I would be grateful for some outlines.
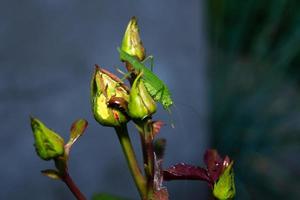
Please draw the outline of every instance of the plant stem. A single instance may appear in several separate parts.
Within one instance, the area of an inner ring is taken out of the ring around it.
[[[142,121],[136,122],[139,128],[138,127],[139,130],[143,152],[144,164],[144,170],[147,177],[147,193],[148,199],[152,199],[153,195],[153,190],[154,170],[154,157],[152,132],[152,126],[151,119],[147,119]]]
[[[67,185],[70,190],[76,198],[78,200],[86,200],[85,196],[84,196],[76,185],[67,171],[65,171],[62,177],[62,181]]]
[[[145,178],[142,174],[137,161],[136,158],[135,153],[132,146],[128,133],[127,126],[126,125],[119,127],[115,127],[120,143],[129,167],[131,173],[135,182],[137,188],[139,192],[142,199],[145,200],[147,199],[147,186]]]
[[[147,155],[146,144],[144,136],[143,131],[139,131],[141,143],[143,159],[143,163],[144,169],[145,171],[145,166],[147,166]]]

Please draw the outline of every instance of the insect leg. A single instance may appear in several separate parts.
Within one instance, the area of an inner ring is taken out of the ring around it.
[[[165,87],[163,86],[161,86],[161,88],[157,90],[156,91],[153,95],[153,98],[157,101],[162,103],[164,93]]]
[[[149,56],[142,61],[142,64],[145,64],[149,59],[150,61],[150,68],[152,72],[153,70],[154,61],[154,57],[155,56],[151,55]]]

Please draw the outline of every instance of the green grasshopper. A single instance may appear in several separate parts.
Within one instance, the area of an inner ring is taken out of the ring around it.
[[[171,98],[170,92],[168,88],[164,83],[162,80],[161,80],[149,69],[135,58],[135,57],[128,54],[119,48],[118,49],[120,56],[121,60],[126,61],[131,64],[134,69],[138,71],[143,71],[143,76],[142,78],[144,83],[147,90],[154,100],[159,102],[163,105],[164,109],[169,110],[169,108],[173,103],[172,99]]]

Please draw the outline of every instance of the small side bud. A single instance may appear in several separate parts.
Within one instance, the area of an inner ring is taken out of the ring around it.
[[[91,98],[92,110],[95,118],[101,125],[106,126],[110,126],[114,127],[116,126],[120,126],[125,123],[129,120],[125,113],[120,109],[109,104],[113,104],[109,101],[113,98],[123,99],[122,100],[127,103],[129,99],[128,89],[120,82],[122,81],[109,72],[103,69],[96,67],[91,83]]]
[[[121,49],[132,56],[133,56],[137,57],[139,61],[141,61],[145,59],[145,50],[143,46],[142,42],[140,38],[139,32],[139,28],[138,26],[136,17],[132,17],[128,24],[127,28],[124,35],[121,46]]]
[[[229,200],[234,198],[236,190],[235,192],[234,174],[233,171],[233,162],[229,163],[231,164],[228,163],[224,166],[225,168],[223,172],[220,175],[218,179],[214,184],[213,189],[213,194],[217,199],[222,200]]]
[[[36,118],[31,118],[31,125],[34,136],[35,143],[34,144],[37,153],[40,158],[44,160],[48,160],[56,158],[64,154],[64,140],[58,134],[51,130],[46,127],[41,121]]]
[[[140,73],[135,79],[131,89],[129,98],[128,109],[129,116],[135,119],[143,119],[151,115],[156,112],[157,107],[155,102],[148,92],[144,85],[143,81],[141,79],[142,73]]]

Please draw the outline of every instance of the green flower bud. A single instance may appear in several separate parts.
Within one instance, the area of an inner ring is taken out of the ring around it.
[[[114,98],[121,99],[125,102],[128,102],[129,98],[128,91],[126,87],[122,84],[120,79],[109,72],[96,66],[96,69],[93,76],[91,83],[91,97],[92,111],[96,120],[103,126],[120,126],[128,121],[128,117],[126,115],[121,109],[110,106],[110,99]]]
[[[152,97],[150,95],[145,87],[143,82],[141,78],[142,74],[141,72],[135,79],[131,89],[130,94],[128,106],[128,110],[129,116],[135,119],[143,119],[151,115],[156,112],[156,104]]]
[[[36,118],[31,118],[31,125],[34,136],[35,143],[34,144],[37,153],[40,158],[44,160],[48,160],[59,157],[60,156],[64,154],[64,140],[58,134],[51,130],[46,127],[41,121]]]
[[[217,199],[222,200],[226,200],[233,199],[235,195],[235,186],[234,179],[233,166],[233,162],[232,162],[229,164],[227,163],[224,170],[215,183],[213,187],[213,194]]]
[[[145,56],[145,50],[143,46],[142,42],[139,35],[139,28],[138,26],[136,17],[132,17],[128,25],[123,38],[121,46],[121,49],[132,56],[136,56],[139,60],[140,61],[144,60]]]

